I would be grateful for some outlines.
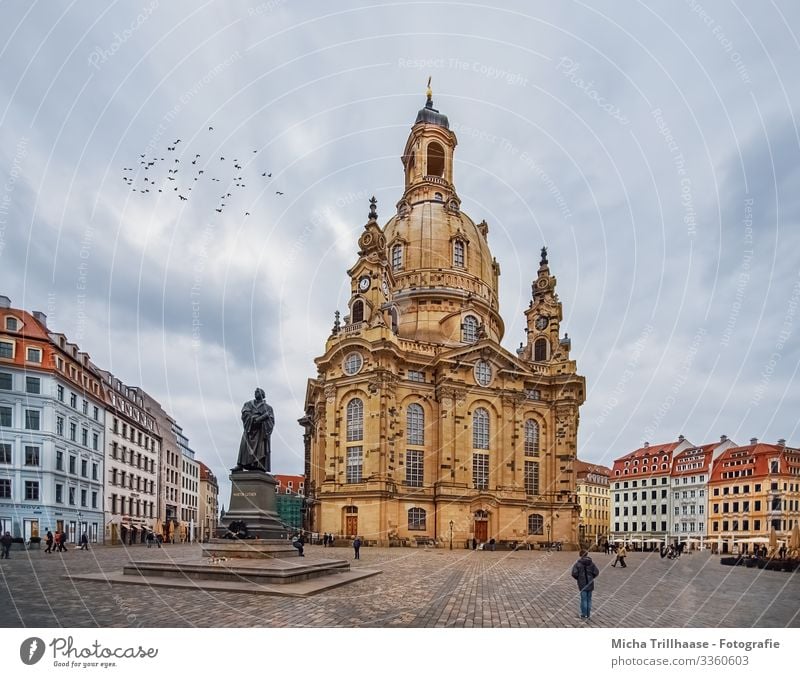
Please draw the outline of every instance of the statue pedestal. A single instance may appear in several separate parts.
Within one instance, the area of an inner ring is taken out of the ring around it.
[[[232,488],[230,508],[225,514],[225,524],[217,529],[217,537],[222,538],[227,532],[232,521],[243,521],[247,528],[248,535],[262,539],[286,539],[287,531],[277,514],[277,499],[276,492],[277,480],[267,472],[248,470],[232,470],[230,476]]]

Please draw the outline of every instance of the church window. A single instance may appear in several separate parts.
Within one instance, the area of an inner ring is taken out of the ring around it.
[[[473,343],[477,341],[478,329],[478,322],[477,318],[471,315],[467,315],[464,319],[462,325],[462,341],[466,343]]]
[[[475,366],[475,378],[478,384],[482,386],[487,386],[490,384],[492,377],[492,371],[491,364],[484,360],[479,360]]]
[[[418,382],[425,382],[425,376],[424,372],[420,371],[413,370],[409,370],[407,373],[408,380]]]
[[[395,273],[403,269],[403,245],[398,243],[393,246],[391,255],[392,269]]]
[[[539,428],[538,423],[531,419],[527,419],[525,423],[524,436],[524,452],[526,456],[539,456]]]
[[[363,401],[357,397],[348,402],[346,410],[347,424],[347,441],[355,441],[363,439]]]
[[[407,450],[405,459],[406,465],[406,485],[414,487],[421,487],[423,483],[423,452],[419,450]]]
[[[363,359],[360,353],[356,352],[351,352],[345,357],[343,369],[347,375],[355,375],[361,370],[363,363]]]
[[[455,240],[453,244],[453,267],[464,268],[465,266],[465,246],[463,241],[459,240]]]
[[[363,322],[364,318],[364,305],[362,300],[358,300],[353,303],[352,307],[351,316],[351,323],[358,323]]]
[[[407,443],[413,445],[424,445],[424,412],[421,405],[415,403],[408,406],[407,414]]]
[[[547,340],[543,338],[540,338],[535,341],[534,346],[534,361],[547,361]]]
[[[526,399],[533,400],[541,400],[541,391],[538,389],[533,389],[525,388],[525,395]]]
[[[435,192],[434,195],[434,200],[439,202],[443,202],[443,194],[439,192]]]
[[[398,318],[398,313],[396,308],[392,307],[390,310],[391,329],[394,334],[397,334],[398,330],[399,323]]]
[[[484,490],[488,490],[489,480],[489,455],[482,453],[475,453],[473,456],[473,485],[475,489]]]
[[[431,176],[440,177],[444,176],[444,166],[445,156],[443,147],[438,142],[431,142],[427,148],[427,175]]]
[[[526,495],[539,495],[539,463],[535,461],[530,461],[526,460],[524,466],[524,483]]]
[[[542,515],[538,514],[530,514],[528,517],[528,535],[542,535],[543,531],[544,521]]]
[[[347,447],[346,483],[358,483],[362,481],[363,467],[363,452],[361,446]]]
[[[414,530],[422,531],[426,530],[426,511],[421,508],[411,508],[408,512],[408,527],[409,531]]]
[[[478,449],[489,449],[489,415],[487,410],[483,408],[477,408],[473,414],[473,448]]]

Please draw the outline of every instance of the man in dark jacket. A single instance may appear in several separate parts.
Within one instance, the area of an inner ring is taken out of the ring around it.
[[[591,613],[592,593],[594,589],[594,579],[599,576],[599,569],[588,555],[588,550],[581,550],[579,559],[574,565],[571,573],[572,577],[576,579],[580,593],[580,613],[582,619],[590,619]]]

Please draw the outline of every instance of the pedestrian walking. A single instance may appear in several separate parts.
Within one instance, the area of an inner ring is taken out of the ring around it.
[[[362,540],[361,540],[360,536],[356,536],[353,542],[354,552],[354,559],[360,559],[360,548],[362,544]]]
[[[0,545],[2,545],[2,551],[0,554],[0,559],[10,559],[10,548],[13,540],[10,532],[6,531],[0,538]]]
[[[86,532],[84,532],[81,537],[80,542],[80,550],[88,550],[88,536]]]
[[[624,543],[618,547],[615,561],[612,565],[612,567],[616,567],[617,563],[621,563],[620,564],[623,569],[627,567],[625,560],[626,555],[627,557],[627,552]]]
[[[584,549],[580,551],[579,558],[573,567],[571,573],[572,577],[576,579],[580,595],[580,618],[589,620],[591,616],[592,596],[594,588],[594,581],[599,575],[599,569],[588,555],[588,551]]]
[[[60,550],[65,553],[68,549],[66,545],[68,541],[68,534],[66,530],[61,531]]]
[[[53,553],[54,539],[52,532],[48,528],[46,535],[45,541],[47,546],[45,552],[48,553]]]

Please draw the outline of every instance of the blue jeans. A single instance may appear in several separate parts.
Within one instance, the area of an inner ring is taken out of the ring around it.
[[[591,614],[592,590],[581,590],[580,593],[580,612],[582,617],[589,618]]]

